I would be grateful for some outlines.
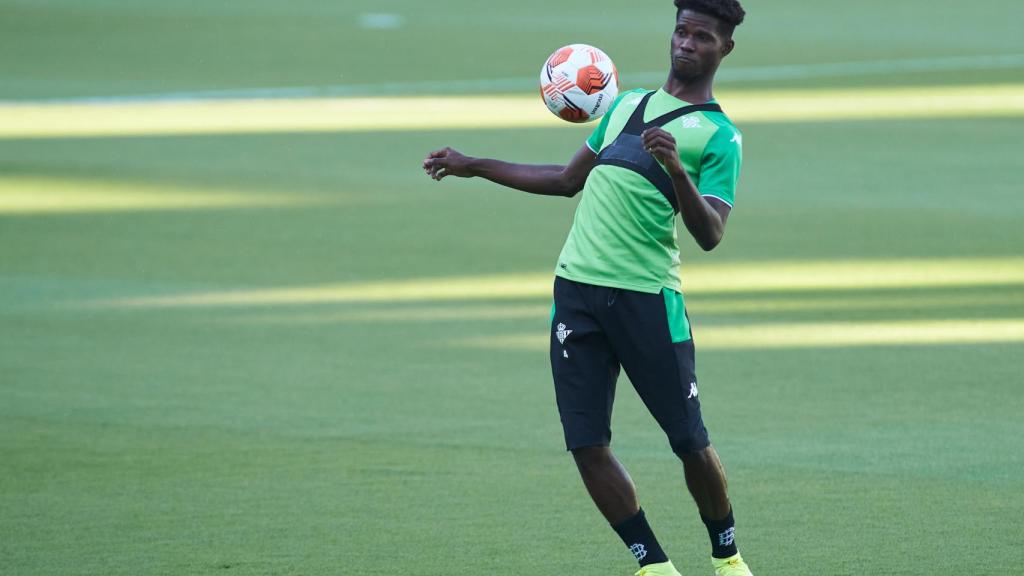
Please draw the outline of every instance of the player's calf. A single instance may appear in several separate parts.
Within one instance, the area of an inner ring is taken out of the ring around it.
[[[723,467],[714,448],[709,445],[702,449],[689,452],[677,453],[683,462],[687,486],[697,505],[703,522],[707,529],[712,549],[712,562],[718,576],[750,576],[750,570],[737,552],[735,522],[730,501],[727,495],[727,482]]]

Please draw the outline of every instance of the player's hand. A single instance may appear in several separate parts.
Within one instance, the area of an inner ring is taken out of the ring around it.
[[[449,147],[443,149],[431,152],[423,163],[423,168],[427,175],[433,179],[439,181],[447,176],[466,177],[472,176],[469,169],[470,158]]]
[[[683,172],[675,139],[670,133],[659,127],[655,127],[645,130],[641,135],[644,147],[654,158],[668,170],[670,174],[679,174]]]

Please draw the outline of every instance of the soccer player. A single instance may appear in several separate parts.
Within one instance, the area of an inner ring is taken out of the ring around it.
[[[713,99],[713,81],[721,60],[734,49],[733,32],[746,15],[738,0],[674,0],[677,11],[671,42],[671,69],[665,85],[658,91],[635,90],[621,95],[568,165],[525,165],[466,156],[448,147],[429,154],[422,166],[431,178],[479,176],[504,186],[534,194],[571,197],[583,190],[571,230],[556,265],[550,355],[557,403],[567,447],[595,504],[640,564],[639,576],[673,576],[679,574],[667,557],[639,505],[632,479],[610,450],[610,421],[616,381],[621,366],[668,439],[672,450],[682,461],[687,488],[695,501],[711,541],[713,566],[718,576],[750,576],[750,570],[737,551],[733,512],[727,493],[726,477],[702,420],[694,361],[694,345],[681,291],[675,215],[680,214],[690,236],[707,252],[720,244],[732,206],[741,163],[741,134]]]

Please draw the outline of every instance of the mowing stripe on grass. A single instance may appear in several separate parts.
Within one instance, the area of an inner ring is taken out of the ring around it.
[[[41,100],[52,103],[113,103],[181,100],[307,98],[400,95],[437,95],[524,92],[535,91],[537,83],[537,76],[459,80],[399,82],[313,86],[267,87],[236,89],[187,91],[77,98],[58,98]],[[1024,54],[1005,54],[843,62],[829,63],[742,67],[728,67],[719,71],[715,78],[718,85],[803,80],[821,78],[838,78],[897,75],[911,73],[986,70],[1011,70],[1024,68]],[[622,86],[662,84],[667,72],[663,71],[621,73]]]
[[[768,261],[689,265],[681,275],[686,294],[711,294],[911,288],[1024,285],[1024,258],[1012,258],[820,261]],[[150,308],[268,306],[334,303],[363,303],[502,300],[551,297],[552,273],[409,279],[387,281],[195,293],[165,296],[128,298],[89,303],[93,306]]]
[[[695,331],[695,339],[698,349],[705,350],[816,348],[830,348],[860,346],[909,346],[956,344],[1006,343],[1024,342],[1024,319],[1007,319],[871,322],[831,322],[773,323],[698,327]],[[549,347],[550,334],[538,333],[503,335],[460,339],[450,342],[452,346],[490,349],[542,351]]]
[[[541,127],[570,127],[547,111],[536,95],[529,96],[382,98],[342,98],[157,102],[137,102],[114,104],[0,104],[0,139],[21,139],[248,133],[339,132],[348,133],[394,131],[459,130]],[[918,119],[956,117],[1024,117],[1024,84],[1002,85],[874,88],[721,92],[719,98],[730,115],[739,124],[866,120],[894,118]]]
[[[248,206],[278,206],[310,201],[293,195],[258,194],[250,192],[214,190],[142,183],[130,183],[114,180],[109,181],[24,177],[0,178],[0,215],[9,216],[61,213],[82,213],[169,210],[192,210]]]
[[[759,315],[784,312],[858,312],[890,310],[919,312],[939,309],[974,310],[1002,306],[1021,305],[1024,301],[1024,291],[1008,294],[973,294],[968,297],[950,295],[916,294],[899,297],[879,296],[875,294],[837,298],[760,298],[744,299],[718,298],[700,295],[686,299],[690,313],[703,316],[749,314]],[[540,319],[547,318],[551,306],[547,304],[527,304],[485,305],[460,303],[456,304],[364,308],[334,312],[283,312],[268,314],[256,314],[233,318],[228,321],[245,324],[355,324],[461,322]]]

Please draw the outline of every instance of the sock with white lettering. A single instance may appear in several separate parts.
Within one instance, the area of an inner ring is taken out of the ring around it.
[[[652,564],[667,562],[668,558],[658,542],[646,518],[642,508],[636,515],[612,527],[617,533],[641,566]]]
[[[735,542],[735,522],[731,508],[729,513],[724,519],[716,521],[710,519],[702,515],[700,515],[708,531],[712,546],[712,557],[720,559],[728,558],[737,554],[737,548]]]

